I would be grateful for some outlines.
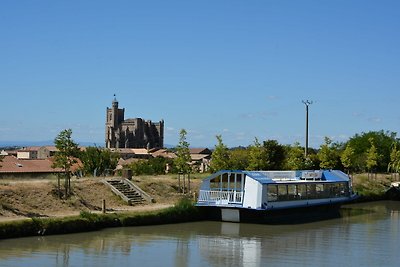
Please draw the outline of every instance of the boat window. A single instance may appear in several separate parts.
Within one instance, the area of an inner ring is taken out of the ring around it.
[[[277,201],[278,199],[278,186],[276,185],[268,185],[267,190],[267,201],[272,202]]]
[[[288,192],[288,200],[297,200],[298,198],[297,190],[297,186],[294,184],[289,184],[288,186],[287,184]]]
[[[233,190],[238,191],[243,191],[242,188],[242,187],[244,184],[244,174],[237,173],[239,174],[232,174],[231,180],[231,184],[230,186]],[[234,175],[236,175],[236,179],[235,177]],[[243,182],[242,184],[242,180],[243,178]]]
[[[317,197],[316,184],[307,184],[307,199],[316,199]]]
[[[244,174],[238,173],[224,173],[210,180],[210,190],[227,191],[243,191],[244,184],[245,178]]]
[[[267,187],[267,198],[268,202],[279,201],[308,200],[329,198],[348,197],[350,194],[349,187],[347,182],[340,182],[336,183],[311,183],[305,184],[301,183],[291,184],[269,184]]]
[[[278,201],[287,201],[288,199],[288,190],[287,185],[278,185]]]
[[[210,188],[211,190],[215,189],[219,189],[220,187],[220,176],[219,176],[211,180],[210,181]]]
[[[316,184],[316,198],[323,198],[324,196],[323,197],[324,193],[324,185],[322,184]]]
[[[307,188],[305,184],[298,184],[297,187],[297,193],[298,199],[302,200],[307,199]]]
[[[325,183],[324,185],[323,183],[323,189],[320,196],[322,198],[328,198],[333,197],[331,191],[332,193],[332,184]]]
[[[340,183],[338,184],[339,190],[339,195],[340,197],[344,197],[349,196],[349,191],[348,184],[346,183]]]
[[[230,173],[223,173],[221,176],[221,181],[222,179],[221,185],[221,189],[224,190],[228,190],[229,188],[229,183]]]

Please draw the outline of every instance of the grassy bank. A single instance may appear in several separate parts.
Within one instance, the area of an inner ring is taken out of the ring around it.
[[[369,201],[386,200],[387,198],[386,192],[390,187],[390,185],[394,180],[390,174],[378,174],[374,175],[362,174],[358,174],[353,176],[353,189],[360,197],[358,201],[362,202],[365,201]]]
[[[189,199],[182,199],[174,206],[163,210],[148,212],[142,212],[99,214],[87,212],[81,212],[79,216],[66,217],[60,218],[35,218],[9,222],[0,223],[0,239],[44,235],[62,234],[84,232],[98,230],[109,227],[131,226],[165,224],[185,222],[201,220],[203,216],[197,208],[192,203]]]

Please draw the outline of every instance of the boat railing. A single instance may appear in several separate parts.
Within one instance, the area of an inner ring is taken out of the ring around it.
[[[204,204],[208,203],[225,205],[230,204],[242,204],[243,198],[243,192],[237,191],[229,191],[209,190],[200,190],[200,192],[198,200],[199,203],[204,203]]]

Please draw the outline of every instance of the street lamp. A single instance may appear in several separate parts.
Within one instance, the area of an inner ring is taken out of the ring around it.
[[[305,146],[305,157],[307,160],[308,152],[308,117],[309,105],[310,105],[314,102],[307,100],[302,100],[302,103],[305,105],[306,109],[306,129]]]

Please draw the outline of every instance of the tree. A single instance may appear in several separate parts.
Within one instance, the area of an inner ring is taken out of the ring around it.
[[[223,144],[222,138],[221,134],[216,136],[217,140],[217,144],[212,154],[212,158],[210,164],[210,169],[214,172],[221,170],[228,169],[229,169],[229,162],[230,158],[229,157],[229,153],[228,149],[225,144]]]
[[[177,168],[178,172],[178,186],[180,193],[181,187],[181,174],[183,177],[183,193],[185,193],[185,176],[188,175],[188,191],[190,191],[190,174],[191,166],[190,168],[191,157],[189,148],[189,144],[186,140],[186,135],[187,133],[185,129],[181,129],[180,134],[179,142],[176,148],[176,154],[177,156],[174,161],[175,167]]]
[[[101,148],[95,146],[93,147],[88,147],[81,153],[80,158],[82,162],[85,175],[89,174],[95,176],[97,176],[105,173],[107,170],[116,168],[118,161],[118,154],[110,151],[109,149]]]
[[[396,173],[399,173],[400,171],[400,150],[398,150],[397,145],[399,145],[395,142],[396,143],[393,143],[390,155],[390,162],[388,165],[388,172],[390,172],[394,173],[394,178],[396,178]]]
[[[76,159],[79,154],[78,144],[74,142],[71,136],[72,134],[72,129],[67,129],[60,132],[54,141],[56,147],[58,151],[55,153],[54,160],[52,167],[57,169],[57,167],[63,169],[65,177],[65,197],[69,196],[71,192],[70,177],[71,179],[71,168],[77,161]],[[58,189],[60,194],[60,180],[58,180]]]
[[[236,148],[229,151],[229,155],[230,161],[229,166],[233,169],[240,170],[244,170],[248,167],[249,161],[249,154],[248,149],[241,147],[243,148]]]
[[[263,148],[265,152],[264,153],[266,158],[265,160],[267,165],[266,169],[273,170],[279,170],[283,169],[284,161],[286,157],[285,150],[283,146],[279,144],[276,140],[268,140],[263,142]]]
[[[248,170],[266,170],[267,168],[267,162],[265,150],[257,138],[255,138],[254,143],[249,148],[249,159]]]
[[[375,146],[373,138],[369,138],[370,145],[371,145],[367,152],[367,157],[366,164],[368,171],[368,177],[370,173],[373,172],[378,164],[379,154],[378,154],[376,146]]]
[[[325,169],[340,169],[340,159],[339,155],[338,144],[332,143],[332,141],[329,137],[325,137],[325,143],[320,146],[320,149],[318,153],[318,157],[320,161],[320,168]]]
[[[185,129],[181,129],[180,134],[179,142],[176,148],[176,156],[177,156],[174,161],[174,164],[178,172],[185,173],[189,173],[190,171],[190,165],[191,159],[189,147],[189,143],[186,141],[186,137],[187,133]]]
[[[348,171],[348,172],[353,168],[354,164],[354,152],[355,152],[354,148],[352,148],[350,144],[347,144],[345,149],[342,153],[340,157],[341,159],[342,164]]]
[[[387,171],[388,164],[390,163],[390,154],[392,147],[393,143],[399,143],[399,139],[395,137],[398,133],[387,131],[380,130],[382,131],[372,131],[365,133],[357,134],[349,139],[348,143],[354,150],[354,167],[356,171],[368,171],[366,167],[366,159],[367,152],[371,145],[368,138],[373,138],[377,153],[380,155],[379,161],[377,162],[376,171],[381,172]]]
[[[133,175],[160,175],[165,174],[167,164],[173,165],[172,163],[172,159],[166,158],[159,156],[154,158],[144,159],[132,162],[128,166],[132,171]]]
[[[304,149],[301,147],[299,142],[295,142],[293,146],[290,146],[286,149],[288,150],[287,154],[288,156],[286,160],[286,168],[292,170],[298,170],[305,169],[306,163],[304,152]]]

